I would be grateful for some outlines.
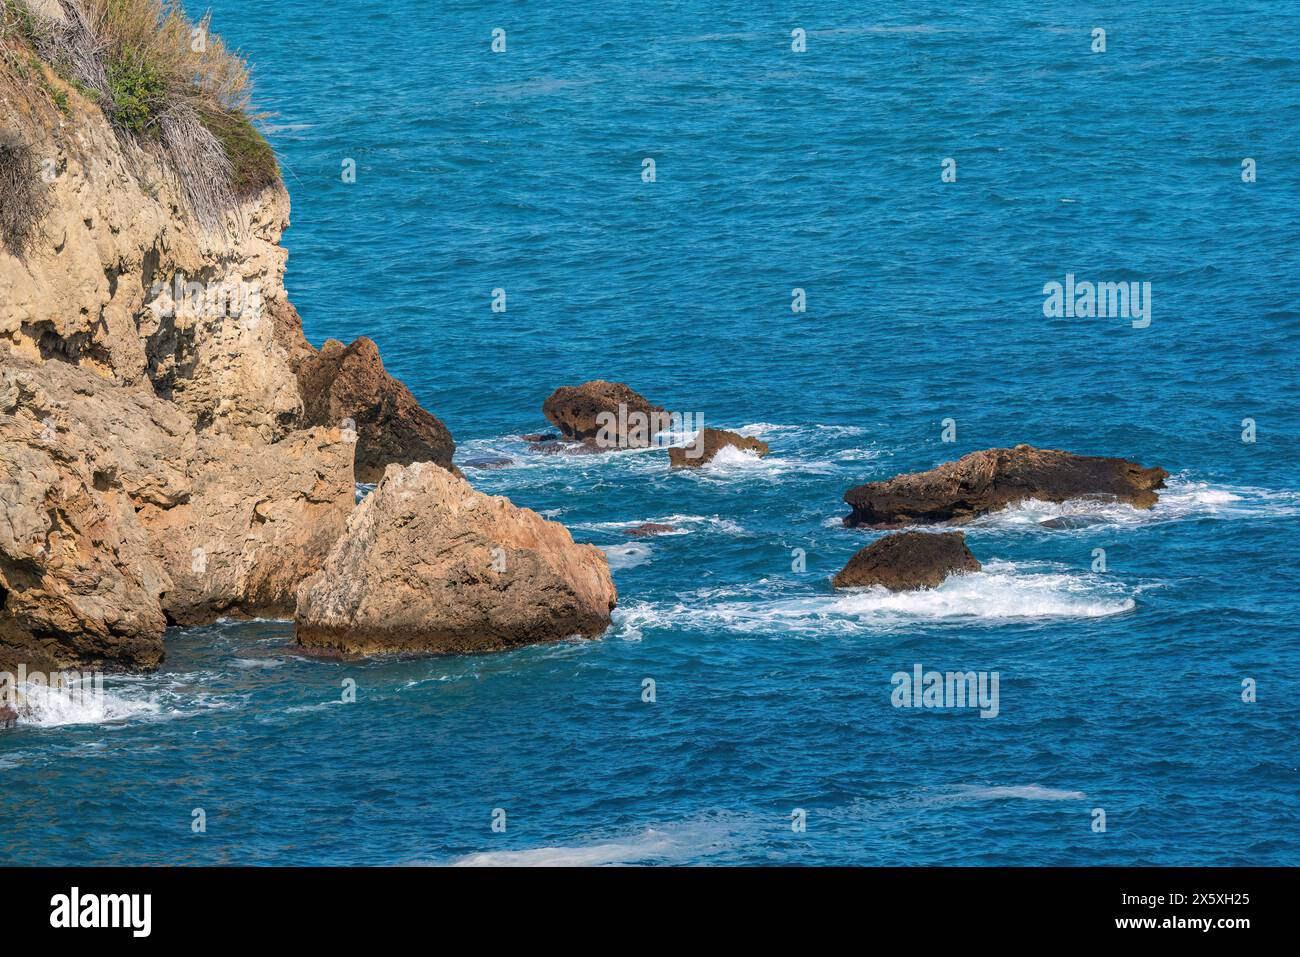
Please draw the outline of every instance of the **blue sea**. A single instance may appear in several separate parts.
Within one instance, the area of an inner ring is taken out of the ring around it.
[[[1300,510],[1300,185],[1300,6],[1289,3],[822,3],[441,3],[212,0],[215,29],[256,63],[257,97],[294,201],[287,283],[310,340],[374,338],[388,367],[453,431],[470,481],[561,522],[609,555],[620,603],[607,635],[491,656],[339,663],[296,655],[290,623],[258,621],[173,630],[158,674],[110,677],[102,708],[57,708],[0,737],[0,862],[11,864],[678,864],[1045,865],[1300,864],[1300,578],[1296,565]],[[1087,501],[1028,504],[976,521],[966,539],[985,570],[911,595],[832,591],[828,578],[880,532],[843,528],[847,488],[1017,442],[1129,458],[1172,474],[1153,510]],[[729,455],[698,471],[672,473],[662,451],[564,457],[531,452],[518,435],[547,429],[540,404],[555,387],[597,378],[623,381],[660,404],[769,442],[768,459]],[[922,669],[999,674],[998,712],[894,707],[892,675]],[[1150,283],[1149,326],[1122,317],[1044,316],[1044,286],[1075,280]],[[646,521],[674,525],[672,535],[632,539],[626,530]],[[467,464],[491,456],[512,460],[499,470]]]

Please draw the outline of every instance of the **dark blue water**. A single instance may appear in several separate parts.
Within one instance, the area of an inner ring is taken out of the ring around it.
[[[296,657],[286,623],[229,624],[173,632],[158,676],[111,679],[106,713],[59,712],[0,737],[0,861],[16,863],[238,863],[577,862],[947,864],[1300,864],[1297,589],[1300,201],[1294,150],[1300,118],[1300,7],[1277,3],[1088,4],[832,3],[795,17],[779,4],[514,4],[214,0],[216,28],[251,56],[294,202],[288,283],[311,339],[374,337],[388,365],[456,434],[462,460],[504,454],[512,468],[467,472],[474,484],[567,523],[577,538],[608,547],[621,603],[606,637],[488,657],[339,664]],[[876,533],[843,529],[841,494],[853,485],[1019,441],[1165,466],[1171,486],[1151,512],[1084,502],[1013,509],[967,530],[985,571],[920,595],[834,594],[826,579]],[[770,459],[728,458],[697,474],[672,474],[657,452],[563,459],[532,454],[513,435],[545,428],[539,405],[555,386],[599,377],[622,380],[662,403],[769,441]],[[924,669],[999,672],[999,713],[893,708],[891,674]],[[1070,273],[1087,280],[1151,282],[1150,327],[1121,318],[1044,318],[1043,286]],[[680,534],[635,541],[624,530],[647,520],[675,525]],[[1068,531],[1039,524],[1063,514],[1096,520]],[[1091,53],[1093,27],[1107,29],[1107,52]],[[339,702],[344,678],[358,682],[357,703]],[[506,29],[507,52],[490,52],[492,28]],[[808,30],[807,52],[790,51],[793,28]],[[492,289],[506,289],[507,313],[491,312]],[[205,809],[207,833],[191,833],[193,809]],[[791,312],[793,288],[806,290],[807,312]],[[943,159],[956,160],[957,182],[941,182]],[[1241,181],[1245,157],[1257,161],[1257,182]],[[806,833],[791,830],[793,809],[807,811]]]

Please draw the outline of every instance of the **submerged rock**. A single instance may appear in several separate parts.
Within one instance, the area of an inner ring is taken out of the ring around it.
[[[887,481],[871,483],[850,489],[843,498],[853,511],[844,521],[846,525],[891,526],[965,521],[1029,498],[1057,502],[1083,497],[1102,497],[1149,509],[1158,500],[1156,489],[1162,488],[1168,473],[1162,468],[1148,468],[1120,458],[1087,456],[1020,445],[1013,448],[978,451],[924,472],[901,475]]]
[[[467,460],[463,463],[467,468],[472,468],[482,470],[494,470],[508,467],[514,464],[513,460],[508,457],[486,457]]]
[[[649,522],[647,522],[626,530],[625,534],[630,537],[646,537],[663,534],[671,533],[677,531],[676,527],[671,525]]]
[[[960,532],[935,533],[921,532],[901,532],[887,535],[856,553],[841,571],[833,577],[832,583],[836,588],[880,585],[894,591],[938,587],[950,574],[980,571],[982,566],[966,546],[964,534]]]
[[[1055,530],[1072,530],[1090,527],[1104,523],[1104,519],[1092,516],[1073,515],[1075,516],[1061,516],[1044,520],[1038,523],[1043,527]]]
[[[375,342],[362,336],[346,347],[337,340],[327,340],[318,353],[300,362],[297,372],[303,399],[304,424],[346,428],[349,421],[356,432],[355,473],[359,482],[378,482],[388,464],[406,465],[418,461],[431,461],[450,471],[456,443],[443,423],[420,406],[408,388],[385,371]]]
[[[703,428],[689,446],[668,448],[671,468],[698,467],[710,462],[722,448],[732,447],[762,457],[770,453],[768,444],[758,439],[744,436],[734,432],[709,428]]]
[[[554,433],[534,433],[532,434],[525,434],[518,437],[524,442],[534,443],[552,442],[558,440],[559,436]]]
[[[304,646],[331,649],[348,656],[382,653],[463,653],[495,651],[576,636],[597,637],[607,629],[617,599],[605,555],[593,546],[574,543],[567,529],[511,502],[475,491],[466,481],[425,462],[404,467],[390,466],[375,490],[356,509],[320,571],[299,585],[296,621],[297,640]]]
[[[575,387],[565,386],[556,389],[543,405],[543,413],[566,437],[593,444],[599,450],[606,451],[616,448],[643,448],[651,446],[654,435],[668,427],[672,415],[623,384],[601,380],[594,380]]]

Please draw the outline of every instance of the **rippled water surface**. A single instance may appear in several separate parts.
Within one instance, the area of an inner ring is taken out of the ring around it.
[[[0,735],[0,862],[411,863],[1298,864],[1300,645],[1295,536],[1300,509],[1297,129],[1300,125],[1300,10],[1289,4],[1078,4],[821,4],[814,17],[771,4],[516,4],[214,0],[215,27],[252,57],[294,204],[288,283],[311,340],[375,338],[389,367],[453,430],[470,480],[558,520],[608,552],[621,600],[607,636],[489,657],[340,664],[298,657],[286,623],[229,623],[172,632],[159,675],[111,678],[102,708],[43,706],[37,721]],[[833,592],[827,579],[876,534],[841,527],[845,489],[987,447],[1024,443],[1133,458],[1173,474],[1152,511],[1099,503],[1029,504],[977,521],[966,533],[985,570],[922,593]],[[661,453],[546,457],[516,437],[547,427],[539,407],[554,386],[598,377],[623,380],[657,401],[771,443],[767,460],[728,454],[700,472],[671,474]],[[1000,673],[999,714],[892,708],[890,675],[914,668]],[[1065,277],[1152,283],[1152,321],[1043,317],[1043,285]],[[647,520],[675,526],[673,535],[631,539],[626,530]],[[488,51],[493,27],[507,30],[507,53]],[[1094,26],[1107,28],[1107,52],[1089,52]],[[808,30],[807,53],[790,52],[793,28]],[[504,455],[512,465],[487,471],[467,463]],[[940,183],[943,158],[957,160],[958,182]],[[807,313],[791,313],[792,288],[807,290]],[[357,704],[339,702],[345,678],[358,682]],[[1257,160],[1258,182],[1242,183],[1242,158]],[[508,312],[491,312],[492,289],[507,290]],[[192,809],[206,810],[207,833],[191,833]],[[791,831],[792,809],[807,810],[807,833]],[[1258,442],[1240,440],[1244,418],[1256,420]],[[506,809],[506,833],[492,833],[493,809]],[[956,420],[956,442],[941,442],[943,419]],[[1257,682],[1257,702],[1241,701],[1244,678]]]

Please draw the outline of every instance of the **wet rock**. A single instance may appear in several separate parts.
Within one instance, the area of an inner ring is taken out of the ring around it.
[[[431,461],[450,471],[456,443],[441,421],[421,407],[408,388],[385,371],[376,344],[364,336],[347,346],[336,340],[328,340],[317,354],[300,362],[297,375],[302,395],[305,425],[356,429],[355,472],[359,482],[378,482],[388,464],[409,464],[416,461]]]
[[[565,386],[556,389],[543,405],[543,413],[565,437],[592,443],[597,450],[607,451],[616,448],[643,448],[651,446],[654,435],[669,426],[671,414],[621,383],[594,380],[575,387]]]
[[[554,433],[535,433],[533,434],[526,434],[519,437],[522,441],[533,443],[553,442],[559,439],[558,435]]]
[[[846,525],[891,526],[965,521],[1026,499],[1060,502],[1085,496],[1123,502],[1139,508],[1149,508],[1159,499],[1156,490],[1162,488],[1168,473],[1163,468],[1149,468],[1118,458],[1087,456],[1020,445],[1010,449],[993,449],[975,452],[927,471],[902,475],[886,481],[867,484],[849,490],[843,498],[853,511],[844,521]]]
[[[483,470],[492,470],[504,468],[514,464],[513,460],[507,457],[485,457],[467,460],[463,463],[465,467]]]
[[[594,546],[575,544],[567,529],[511,502],[475,491],[467,482],[425,462],[404,467],[390,466],[375,490],[356,509],[320,571],[299,585],[296,621],[297,638],[303,646],[334,649],[347,656],[390,653],[426,654],[488,652],[576,636],[597,637],[608,627],[616,596],[605,555]]]
[[[980,571],[982,565],[966,547],[964,533],[901,532],[887,535],[856,553],[841,571],[833,577],[832,583],[836,588],[881,585],[893,591],[938,587],[950,574]]]
[[[672,525],[649,522],[647,522],[626,530],[625,534],[630,537],[647,537],[675,532],[678,529]]]
[[[18,718],[18,714],[14,709],[7,706],[0,705],[0,730],[4,730],[11,729],[17,726]]]
[[[1103,519],[1093,516],[1073,515],[1075,516],[1061,516],[1044,520],[1038,524],[1043,527],[1055,530],[1072,530],[1090,527],[1104,523]]]
[[[689,446],[668,448],[671,468],[698,467],[710,462],[722,448],[732,447],[761,457],[769,454],[770,449],[767,443],[755,438],[743,436],[734,432],[709,428],[703,428]]]

